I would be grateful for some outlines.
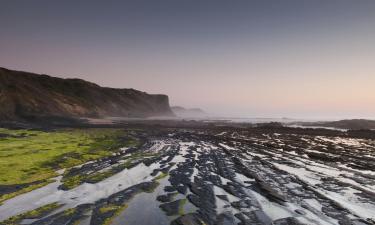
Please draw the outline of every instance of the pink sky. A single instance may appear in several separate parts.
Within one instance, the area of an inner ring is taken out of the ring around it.
[[[189,107],[199,107],[215,115],[250,117],[345,118],[374,118],[375,112],[375,2],[366,0],[361,3],[312,1],[307,5],[291,0],[281,4],[266,4],[251,2],[242,5],[217,2],[214,6],[190,2],[183,7],[169,1],[168,5],[150,5],[119,3],[104,6],[97,2],[89,7],[77,4],[72,10],[71,3],[47,4],[43,1],[37,1],[27,7],[21,7],[16,3],[9,2],[0,17],[2,32],[0,39],[0,66],[8,68],[65,77],[77,77],[110,87],[139,89],[151,93],[164,93],[169,95],[171,104]]]

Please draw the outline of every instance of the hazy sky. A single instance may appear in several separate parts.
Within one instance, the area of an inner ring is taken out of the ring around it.
[[[97,83],[103,86],[138,89],[152,93],[164,93],[169,95],[171,104],[189,107],[199,107],[217,115],[259,117],[305,117],[312,118],[375,117],[375,1],[355,0],[308,0],[241,1],[231,0],[188,0],[80,1],[47,1],[1,0],[0,5],[0,66],[15,69],[48,74],[61,77],[77,77]]]

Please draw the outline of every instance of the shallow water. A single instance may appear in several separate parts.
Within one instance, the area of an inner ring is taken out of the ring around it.
[[[147,166],[142,163],[130,169],[126,169],[121,172],[114,175],[95,184],[85,183],[75,188],[66,191],[57,189],[61,184],[61,176],[57,177],[57,181],[46,186],[21,195],[4,202],[0,207],[0,220],[4,220],[12,216],[35,209],[44,205],[57,202],[65,205],[56,212],[75,207],[78,205],[88,203],[93,203],[100,199],[106,198],[111,195],[134,185],[145,181],[149,181],[154,178],[150,175],[153,170],[160,167],[159,163],[155,163]]]
[[[164,187],[169,183],[166,177],[160,181],[160,185],[156,188],[154,192],[150,193],[141,193],[137,195],[128,203],[128,207],[118,216],[114,218],[112,224],[115,225],[129,225],[140,224],[159,225],[168,224],[170,220],[159,207],[160,203],[156,199],[158,195],[164,194]]]

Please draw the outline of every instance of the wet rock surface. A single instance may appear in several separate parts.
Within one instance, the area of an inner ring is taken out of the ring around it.
[[[83,177],[75,187],[68,189],[59,183],[34,198],[35,191],[27,193],[22,197],[0,206],[1,224],[8,224],[10,214],[5,207],[21,207],[35,199],[35,207],[54,202],[61,203],[62,207],[43,217],[31,221],[23,220],[31,224],[127,224],[127,220],[133,222],[151,212],[161,215],[152,220],[148,220],[147,225],[168,223],[176,225],[215,224],[325,224],[374,224],[375,218],[375,140],[358,137],[349,137],[346,132],[334,133],[305,132],[288,128],[279,133],[273,130],[224,128],[227,130],[203,129],[176,129],[170,128],[142,130],[138,134],[144,142],[140,148],[128,149],[110,157],[92,162],[72,169],[65,173],[65,179],[76,176]],[[142,207],[131,215],[127,214],[120,222],[115,222],[143,194]],[[85,176],[112,171],[108,176],[90,180]]]
[[[173,201],[173,200],[177,193],[170,193],[163,195],[159,195],[156,200],[160,201],[161,202],[169,202]]]

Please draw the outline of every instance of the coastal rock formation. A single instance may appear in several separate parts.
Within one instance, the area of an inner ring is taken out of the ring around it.
[[[32,120],[38,118],[73,118],[88,117],[92,118],[115,117],[139,117],[162,116],[174,116],[169,105],[169,100],[167,95],[154,95],[132,89],[119,89],[104,87],[79,79],[65,79],[25,72],[16,71],[0,68],[0,120]]]

